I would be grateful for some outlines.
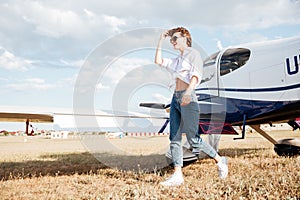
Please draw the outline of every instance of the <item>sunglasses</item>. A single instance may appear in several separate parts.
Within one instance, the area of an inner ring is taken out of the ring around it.
[[[170,43],[172,43],[176,42],[178,38],[181,38],[181,35],[180,37],[176,36],[174,36],[170,38]]]

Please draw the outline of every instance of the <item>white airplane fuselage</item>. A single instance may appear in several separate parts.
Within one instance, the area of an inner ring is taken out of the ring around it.
[[[204,61],[204,74],[202,82],[196,90],[197,92],[200,108],[200,116],[201,120],[221,120],[236,125],[241,125],[245,119],[248,124],[255,124],[293,120],[300,116],[300,36],[296,37],[257,43],[252,43],[229,47],[212,55]]]

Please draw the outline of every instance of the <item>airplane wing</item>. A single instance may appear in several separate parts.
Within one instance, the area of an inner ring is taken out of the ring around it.
[[[0,112],[0,121],[13,122],[25,122],[28,120],[31,122],[45,123],[48,122],[50,123],[54,121],[53,119],[53,115],[49,114],[45,114],[29,113],[22,113],[14,112],[16,113],[6,112]]]
[[[38,112],[32,109],[28,108],[27,109],[18,107],[4,106],[6,107],[0,107],[0,121],[13,122],[26,122],[26,121],[42,123],[52,123],[54,120],[53,114],[45,112]]]
[[[130,118],[136,120],[141,119],[139,120],[161,119],[161,120],[168,119],[168,117],[160,113],[154,112],[150,114],[146,114],[142,113],[125,111],[108,111],[98,110],[91,113],[90,111],[80,110],[80,112],[74,110],[70,108],[48,108],[44,107],[14,106],[0,106],[0,121],[7,122],[22,122],[26,123],[26,132],[28,135],[28,128],[31,122],[42,123],[53,123],[69,127],[75,127],[74,120],[75,116],[85,120],[90,117],[94,117],[101,120],[102,125],[106,128],[111,128],[117,126],[113,118]],[[88,123],[83,125],[90,128]]]

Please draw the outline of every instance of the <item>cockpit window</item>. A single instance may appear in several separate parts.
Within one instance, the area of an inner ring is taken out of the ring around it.
[[[250,57],[250,51],[249,49],[241,48],[236,48],[232,49],[227,49],[223,54],[220,61],[220,75],[222,76],[232,72],[233,71],[241,67],[246,64]]]

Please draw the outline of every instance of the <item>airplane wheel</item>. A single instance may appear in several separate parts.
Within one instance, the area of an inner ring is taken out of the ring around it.
[[[274,147],[275,152],[280,156],[293,156],[300,155],[300,140],[298,139],[292,138],[288,138],[290,139],[282,139],[278,141],[278,145],[277,143]]]

